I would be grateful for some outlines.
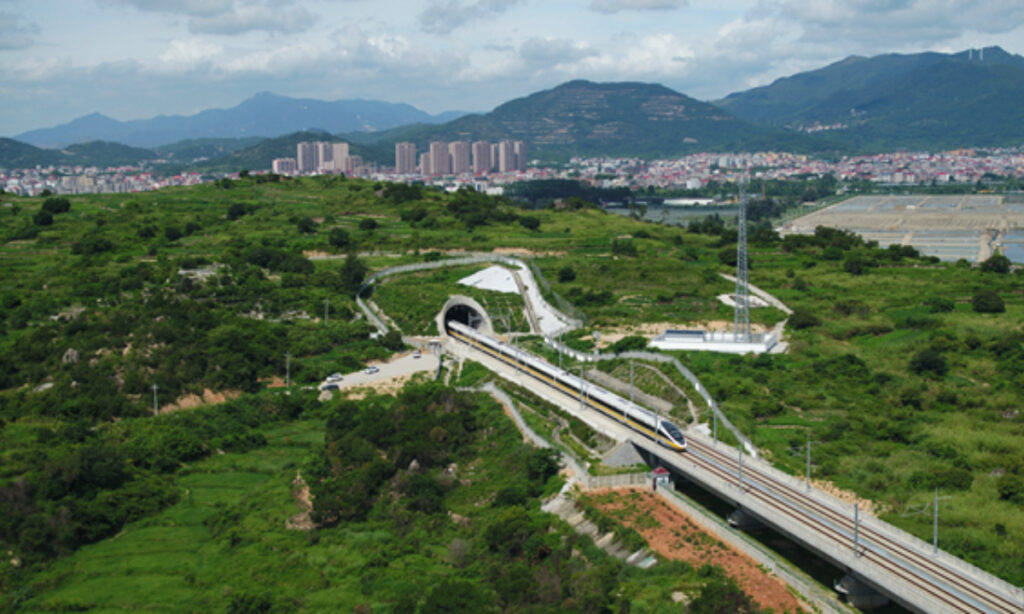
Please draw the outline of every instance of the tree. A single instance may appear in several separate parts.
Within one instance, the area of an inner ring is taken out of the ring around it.
[[[563,283],[568,283],[574,281],[576,278],[576,273],[572,267],[567,265],[558,271],[558,280]]]
[[[339,282],[342,289],[353,296],[360,288],[366,275],[367,269],[364,263],[356,257],[354,253],[350,252],[347,256],[342,268],[339,273]]]
[[[34,224],[38,226],[48,226],[53,224],[53,216],[49,212],[41,210],[34,215],[32,219]]]
[[[919,375],[929,375],[940,378],[944,376],[948,370],[947,361],[939,352],[931,348],[927,348],[916,353],[911,359],[909,365],[911,371]]]
[[[331,229],[328,239],[330,244],[331,245],[336,248],[343,249],[348,247],[350,243],[350,238],[349,234],[345,229],[338,227]]]
[[[234,203],[229,206],[227,213],[227,219],[233,221],[247,214],[248,210],[244,204],[238,203]]]
[[[70,202],[67,198],[59,197],[49,198],[42,204],[42,210],[55,215],[69,211],[71,207]]]
[[[417,612],[421,614],[456,614],[460,613],[471,614],[493,610],[493,606],[489,607],[485,604],[492,602],[493,598],[472,582],[460,579],[446,579],[434,586],[427,594],[424,602]]]
[[[178,227],[172,226],[167,226],[164,231],[164,235],[167,240],[173,242],[178,240],[183,236],[181,231]]]
[[[972,305],[975,312],[980,313],[1001,313],[1005,311],[1005,305],[998,293],[991,289],[985,288],[977,290],[972,298]]]
[[[719,261],[723,264],[730,267],[736,267],[738,260],[737,248],[733,247],[726,247],[719,251],[718,256]]]
[[[248,178],[250,175],[250,171],[247,169],[241,169],[238,174],[239,178]]]
[[[304,217],[297,222],[297,227],[300,233],[305,234],[312,234],[316,232],[316,225],[312,218],[308,217]]]
[[[367,231],[372,231],[378,227],[378,223],[372,218],[365,218],[359,222],[359,228]]]
[[[539,218],[532,216],[524,216],[519,218],[519,223],[525,228],[529,230],[534,231],[538,229],[540,225],[540,221]]]
[[[980,264],[981,271],[1003,274],[1009,273],[1011,262],[1007,257],[1001,254],[996,253]]]

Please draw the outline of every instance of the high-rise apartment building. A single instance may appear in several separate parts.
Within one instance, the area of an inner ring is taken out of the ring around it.
[[[526,171],[527,157],[525,141],[514,141],[513,145],[513,149],[515,156],[515,170],[522,171]]]
[[[471,171],[470,158],[470,147],[468,143],[463,141],[457,141],[448,143],[448,150],[451,161],[451,172],[457,175]]]
[[[408,142],[401,142],[395,144],[395,151],[396,161],[395,165],[397,174],[410,174],[415,172],[416,162],[416,147],[414,143]]]
[[[420,173],[423,175],[432,175],[433,173],[431,155],[429,152],[425,152],[419,155],[419,163]]]
[[[504,140],[498,143],[498,172],[510,172],[515,170],[516,166],[514,145],[512,141],[508,140]]]
[[[333,170],[336,172],[343,172],[347,174],[351,173],[352,164],[350,160],[349,144],[344,142],[331,143],[331,159],[334,164],[322,164],[326,170]]]
[[[322,141],[314,143],[316,162],[315,170],[321,171],[326,170],[333,170],[333,150],[332,143]]]
[[[448,150],[448,145],[446,142],[436,141],[430,143],[431,171],[431,175],[446,175],[451,173],[451,157]]]
[[[272,160],[272,172],[283,175],[294,175],[297,171],[297,163],[295,158],[280,158]]]
[[[475,174],[490,172],[491,168],[491,144],[485,141],[477,141],[472,144],[472,169]]]
[[[313,143],[307,142],[302,142],[297,144],[297,169],[299,173],[312,172],[318,168],[318,161],[316,157],[316,149]]]
[[[499,157],[499,145],[493,142],[490,146],[490,169],[488,170],[495,171],[498,169]]]

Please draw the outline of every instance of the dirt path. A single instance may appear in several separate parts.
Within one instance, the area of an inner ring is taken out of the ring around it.
[[[633,488],[591,491],[589,495],[597,506],[643,536],[651,548],[668,559],[684,561],[696,567],[708,564],[721,566],[732,579],[762,607],[778,612],[802,612],[811,610],[789,592],[784,582],[763,570],[747,556],[737,552],[703,531],[686,515],[671,507],[649,490]]]

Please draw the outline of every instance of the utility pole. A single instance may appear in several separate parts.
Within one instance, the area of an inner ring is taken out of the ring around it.
[[[713,442],[716,446],[718,442],[717,433],[717,413],[712,406],[711,408],[713,417]]]
[[[290,360],[291,356],[289,352],[285,354],[286,362],[286,389],[290,387]]]
[[[327,326],[329,322],[329,299],[325,298],[323,302],[324,302],[325,314],[324,320],[325,326]]]
[[[939,497],[937,488],[935,488],[935,494],[933,516],[933,554],[938,555],[938,529],[939,507],[939,503],[940,499],[947,499],[950,497]]]
[[[581,381],[580,390],[580,395],[581,411],[585,409],[586,407],[584,399],[584,391],[586,382],[584,374],[584,367],[582,363],[580,366],[580,377]]]
[[[809,437],[810,433],[808,432],[806,448],[806,491],[809,493],[811,489],[811,444],[821,443],[816,441],[812,442]]]
[[[855,557],[858,556],[859,547],[859,501],[855,501],[854,516],[854,551]]]
[[[562,350],[561,333],[559,333],[557,340],[557,344],[559,363],[559,368],[560,372],[563,369],[562,364]]]
[[[633,397],[633,362],[634,361],[630,360],[630,403],[634,402]]]
[[[742,463],[743,455],[743,449],[741,444],[738,451],[739,466],[738,473],[738,487],[742,493],[742,477],[743,461]]]
[[[158,397],[157,393],[159,386],[155,383],[151,386],[153,393],[153,412],[154,416],[158,414]]]

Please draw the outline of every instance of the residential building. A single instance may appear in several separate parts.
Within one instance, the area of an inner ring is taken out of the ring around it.
[[[316,149],[313,143],[307,142],[302,142],[297,144],[297,168],[298,172],[303,173],[312,172],[316,170],[319,165],[319,162],[316,156]]]
[[[416,147],[414,143],[408,142],[401,142],[395,144],[395,149],[396,163],[395,161],[396,172],[400,174],[410,174],[415,172],[416,162]]]
[[[430,143],[431,171],[431,175],[446,175],[451,173],[451,157],[448,150],[448,145],[446,142],[436,141]]]
[[[498,171],[504,173],[516,170],[515,151],[513,142],[509,140],[502,140],[498,145],[498,163],[497,165]]]
[[[277,174],[286,175],[294,175],[297,171],[297,163],[295,158],[281,158],[272,160],[272,171]]]
[[[525,142],[521,141],[513,141],[513,149],[515,157],[515,162],[514,169],[516,170],[525,172],[527,164],[527,155]]]
[[[491,144],[485,141],[477,141],[472,144],[472,169],[475,174],[485,173],[490,171],[492,167],[491,156]]]
[[[470,160],[470,148],[468,143],[463,141],[457,141],[448,143],[448,151],[451,162],[451,172],[457,175],[471,171]]]

